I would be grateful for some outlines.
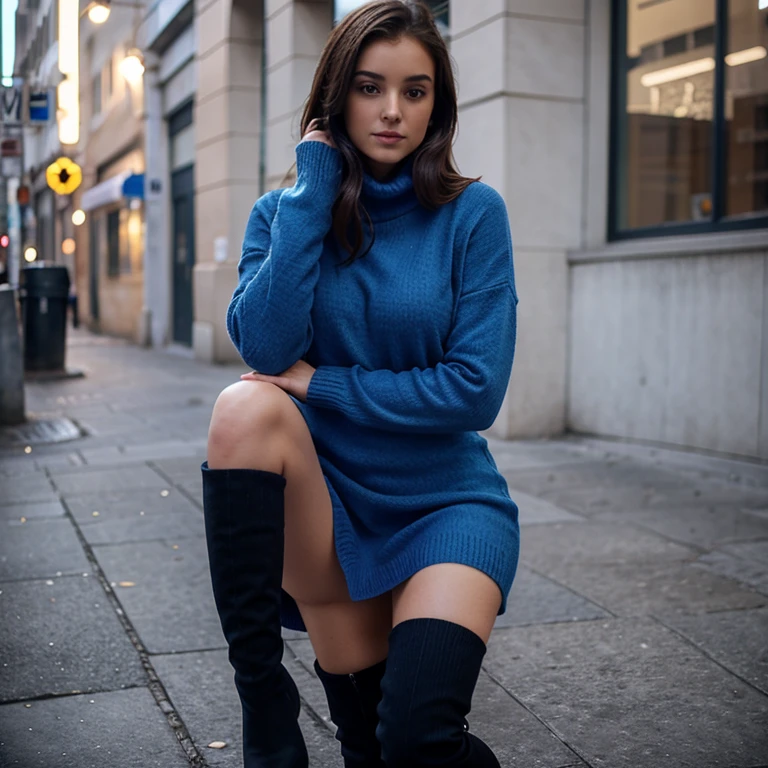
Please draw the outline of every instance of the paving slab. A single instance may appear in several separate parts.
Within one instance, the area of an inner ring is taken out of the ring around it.
[[[14,478],[23,475],[35,474],[36,469],[33,458],[25,454],[23,457],[11,458],[3,458],[0,464],[0,487],[1,489],[6,477]]]
[[[154,654],[221,648],[225,645],[214,603],[204,539],[187,538],[176,543],[154,541],[93,547],[97,559],[114,588],[117,597],[148,651]],[[120,587],[121,582],[134,585]]]
[[[505,767],[519,766],[523,768],[588,768],[578,755],[552,733],[550,729],[533,714],[516,700],[483,669],[480,674],[473,698],[471,711],[467,717],[471,732],[475,733],[493,750],[501,765]]]
[[[188,491],[193,491],[193,496],[197,498],[202,492],[202,478],[201,465],[205,458],[205,450],[191,457],[186,457],[153,461],[152,465],[158,473],[167,478],[174,484]]]
[[[204,522],[199,508],[175,488],[169,487],[167,497],[156,490],[117,491],[106,494],[90,494],[82,496],[64,496],[65,503],[79,524],[82,534],[90,544],[121,543],[164,539],[174,542],[178,539],[204,536]]]
[[[148,689],[143,687],[124,691],[71,696],[32,702],[30,708],[23,704],[7,704],[0,707],[0,721],[4,724],[0,741],[0,764],[5,768],[189,768],[189,762],[180,744]]]
[[[576,463],[531,470],[508,470],[503,473],[511,486],[533,495],[541,495],[548,492],[578,488],[607,488],[622,489],[633,487],[650,490],[655,489],[680,488],[690,485],[690,480],[680,477],[676,474],[652,467],[637,464],[628,459],[621,459],[614,462],[582,460]]]
[[[68,471],[74,468],[84,466],[85,463],[76,448],[80,443],[78,442],[70,446],[68,451],[54,454],[38,455],[35,460],[35,464],[39,469],[53,471]]]
[[[650,562],[673,562],[692,561],[698,553],[687,547],[668,541],[652,532],[642,530],[627,524],[606,522],[581,522],[531,526],[525,531],[521,548],[521,555],[525,563],[542,573],[547,573],[549,569],[570,564],[583,564],[587,566]]]
[[[109,410],[103,413],[92,413],[77,420],[79,424],[88,434],[101,436],[124,435],[132,431],[146,431],[146,424],[135,415],[129,413]]]
[[[696,554],[688,548],[667,541],[652,533],[619,524],[589,522],[589,523],[534,526],[527,530],[521,553],[523,563],[543,575],[554,580],[617,615],[660,615],[758,607],[766,603],[766,597],[734,580],[697,566]]]
[[[485,435],[488,442],[488,446],[500,471],[548,468],[564,464],[578,464],[594,460],[594,456],[578,447],[572,449],[564,446],[562,442],[551,442],[546,440],[536,441],[506,441],[492,438]]]
[[[59,501],[51,501],[47,502],[36,502],[11,505],[0,505],[0,523],[4,521],[20,521],[23,517],[27,520],[44,519],[62,517],[65,513],[65,509]]]
[[[200,510],[185,496],[166,482],[162,482],[162,488],[142,488],[104,491],[100,493],[78,494],[72,495],[66,494],[62,497],[66,506],[79,524],[98,523],[103,516],[109,520],[132,519],[136,516],[143,518],[153,516],[159,517],[184,513],[192,518],[201,517]],[[99,515],[92,514],[99,511]]]
[[[484,664],[490,674],[593,768],[658,768],[663,765],[678,768],[752,768],[768,763],[768,699],[693,648],[687,641],[650,619],[616,620],[555,624],[496,631]]]
[[[0,477],[0,505],[13,505],[21,503],[42,502],[56,502],[58,498],[48,478],[41,471],[34,474],[27,474],[11,477],[6,476]]]
[[[732,555],[746,560],[750,560],[768,567],[768,537],[761,540],[727,544],[719,548],[725,552]],[[763,528],[763,536],[768,536],[768,532]]]
[[[718,662],[763,692],[768,695],[768,606],[759,609],[717,612],[695,615],[683,615],[667,618],[664,623],[677,631]]]
[[[525,493],[513,488],[509,488],[510,495],[519,508],[519,521],[521,526],[559,522],[578,522],[584,519],[546,500]]]
[[[585,620],[608,617],[609,613],[583,597],[545,577],[540,575],[521,565],[518,569],[508,601],[506,612],[496,619],[495,627],[523,626],[529,624]]]
[[[672,506],[660,505],[642,509],[616,510],[596,514],[590,519],[597,520],[624,520],[656,532],[668,538],[681,543],[708,549],[730,542],[736,542],[757,537],[768,537],[768,519],[746,513],[740,507],[732,505],[711,505],[704,502],[690,506],[676,505]]]
[[[634,564],[593,567],[577,566],[554,569],[553,578],[618,616],[666,616],[714,611],[756,608],[768,604],[766,596],[747,587],[733,579],[710,572],[690,564],[661,563],[639,567]]]
[[[98,493],[119,490],[131,490],[155,488],[159,491],[168,487],[167,482],[150,468],[146,466],[129,466],[122,468],[103,469],[86,467],[71,470],[67,472],[60,471],[51,473],[51,478],[57,489],[62,495],[76,495]]]
[[[222,650],[159,656],[152,657],[153,665],[163,681],[170,698],[195,743],[203,754],[210,768],[241,768],[242,731],[241,726],[241,710],[226,652]],[[331,729],[310,716],[304,702],[299,720],[310,757],[310,765],[326,768],[341,768],[342,764],[339,747]],[[286,665],[299,686],[303,697],[307,686],[304,676],[308,674],[291,659],[289,654]],[[227,746],[222,749],[214,749],[207,746],[214,741],[224,741]],[[316,685],[321,687],[320,681],[315,680]]]
[[[100,585],[94,577],[71,576],[44,580],[13,582],[0,585],[0,651],[0,702],[84,691],[101,691],[146,684],[146,676],[137,654]]]
[[[768,566],[764,563],[738,557],[723,551],[716,550],[702,555],[695,561],[695,566],[727,577],[743,583],[768,596]]]
[[[592,516],[596,513],[613,512],[624,512],[630,519],[638,509],[664,506],[669,508],[697,506],[701,504],[714,505],[735,506],[746,512],[752,509],[759,510],[768,508],[768,498],[764,491],[703,483],[686,485],[678,488],[646,488],[634,486],[620,487],[601,487],[571,488],[554,491],[541,491],[541,497],[558,506],[581,515]]]
[[[80,574],[91,571],[91,565],[85,556],[80,541],[70,520],[65,518],[52,518],[30,519],[22,522],[18,520],[0,521],[0,528],[3,545],[0,551],[0,582],[52,577],[58,574]]]

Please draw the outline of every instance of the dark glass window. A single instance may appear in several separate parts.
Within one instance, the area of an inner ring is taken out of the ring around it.
[[[667,0],[663,3],[617,0],[614,20],[616,61],[614,76],[611,207],[609,229],[610,237],[698,232],[768,225],[766,156],[768,149],[768,10],[745,0]]]

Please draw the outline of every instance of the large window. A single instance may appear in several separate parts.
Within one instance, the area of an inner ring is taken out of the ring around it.
[[[768,3],[763,0],[615,0],[614,5],[614,37],[612,163],[609,230],[611,238],[697,232],[768,226]]]

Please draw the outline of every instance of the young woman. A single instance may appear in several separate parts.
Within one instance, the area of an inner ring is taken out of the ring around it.
[[[268,193],[255,204],[246,229],[237,287],[228,312],[228,331],[247,365],[255,369],[219,395],[212,417],[207,464],[203,465],[205,515],[213,586],[243,708],[245,767],[307,766],[307,754],[297,722],[299,700],[296,687],[282,664],[281,625],[308,630],[347,768],[410,766],[499,766],[489,747],[468,731],[466,718],[495,616],[504,610],[518,560],[518,513],[481,435],[495,420],[507,387],[514,352],[517,300],[505,203],[493,189],[458,174],[451,163],[458,108],[449,55],[427,9],[415,2],[376,0],[349,14],[331,34],[318,66],[303,118],[295,186]]]

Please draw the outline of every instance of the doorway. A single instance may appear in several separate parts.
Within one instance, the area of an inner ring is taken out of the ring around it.
[[[173,172],[171,180],[172,191],[173,261],[173,338],[175,342],[191,346],[192,342],[192,327],[194,315],[192,278],[195,261],[194,232],[194,177],[193,166]]]
[[[193,107],[190,100],[170,116],[168,124],[170,143],[172,227],[172,333],[174,342],[188,346],[192,346],[192,329],[194,318],[193,293],[193,273],[195,262],[194,173],[195,148],[194,143]]]

